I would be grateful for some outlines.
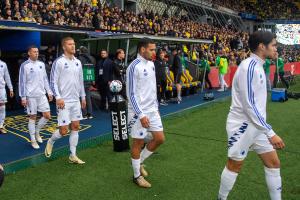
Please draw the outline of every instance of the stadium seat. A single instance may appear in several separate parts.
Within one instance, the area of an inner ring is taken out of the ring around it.
[[[186,89],[188,89],[189,94],[195,94],[197,90],[200,86],[201,85],[200,81],[194,81],[194,78],[190,75],[189,70],[185,69],[184,68],[181,78],[181,80]]]
[[[173,72],[169,70],[166,74],[167,80],[167,86],[166,90],[171,92],[175,90],[176,90],[175,82],[174,80],[174,76]]]

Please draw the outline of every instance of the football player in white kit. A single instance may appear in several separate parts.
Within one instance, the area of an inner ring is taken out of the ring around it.
[[[152,40],[146,38],[139,40],[138,47],[138,57],[128,66],[126,73],[126,86],[128,101],[128,130],[133,140],[132,144],[131,157],[132,165],[134,174],[133,179],[134,183],[141,187],[147,188],[152,187],[150,183],[143,178],[149,175],[148,174],[144,167],[143,163],[165,140],[161,118],[158,109],[158,101],[157,101],[155,69],[154,64],[152,61],[153,54],[155,54],[156,45]],[[151,131],[153,139],[149,141],[143,150],[142,149],[144,145],[144,139],[148,134]]]
[[[50,85],[53,93],[56,99],[57,112],[58,116],[57,118],[58,122],[59,129],[56,130],[48,141],[45,150],[45,157],[51,157],[54,142],[63,136],[67,135],[69,124],[71,130],[69,138],[70,150],[69,162],[77,164],[84,164],[85,162],[78,158],[76,154],[76,148],[78,143],[79,137],[78,133],[80,126],[80,120],[82,120],[82,111],[86,106],[85,93],[83,81],[83,76],[82,65],[80,61],[75,56],[75,44],[74,39],[70,37],[67,37],[62,39],[62,46],[64,54],[55,60],[52,66],[50,78]]]
[[[257,31],[250,36],[249,41],[249,47],[252,52],[250,57],[241,62],[235,75],[233,80],[232,91],[232,101],[227,120],[226,128],[228,136],[228,161],[222,173],[220,187],[218,196],[218,200],[225,200],[233,187],[244,160],[247,156],[249,150],[255,151],[263,162],[266,182],[271,200],[281,200],[281,188],[282,186],[280,172],[280,161],[277,154],[276,149],[281,149],[285,146],[281,138],[275,133],[270,125],[266,121],[266,105],[267,99],[266,80],[263,67],[266,57],[274,58],[276,56],[277,48],[276,38],[271,32]]]
[[[14,95],[13,88],[10,77],[7,67],[6,63],[1,60],[0,61],[0,134],[2,133],[4,134],[8,132],[4,129],[4,123],[6,115],[5,104],[7,101],[7,97],[6,92],[5,85],[7,85],[10,91],[9,97],[10,95],[11,99]],[[0,54],[1,56],[1,52],[0,50]]]
[[[51,90],[49,84],[44,62],[38,60],[39,52],[38,48],[35,46],[29,46],[28,51],[29,58],[21,64],[19,75],[19,95],[21,98],[21,105],[27,108],[27,113],[29,116],[28,128],[31,140],[31,144],[34,149],[39,149],[38,143],[42,143],[43,141],[40,135],[40,131],[46,124],[51,117],[50,112],[50,108],[48,100],[46,96],[46,91],[51,102],[53,98]],[[36,127],[36,122],[37,112],[41,112],[43,116],[40,119]]]

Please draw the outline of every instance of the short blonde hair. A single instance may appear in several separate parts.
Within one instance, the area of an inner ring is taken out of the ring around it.
[[[61,41],[61,45],[64,46],[65,42],[71,40],[75,41],[74,40],[72,37],[64,37]]]

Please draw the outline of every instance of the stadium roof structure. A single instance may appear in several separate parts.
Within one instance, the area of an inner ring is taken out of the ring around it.
[[[210,44],[214,42],[212,40],[200,39],[179,38],[175,37],[163,36],[158,36],[142,34],[128,33],[123,33],[117,32],[119,33],[113,32],[90,32],[88,33],[90,38],[84,39],[81,41],[92,42],[90,41],[109,40],[119,40],[123,39],[132,40],[138,40],[144,38],[149,38],[156,41],[171,43],[185,43],[196,44],[203,43]]]
[[[60,33],[64,33],[81,34],[87,34],[87,32],[85,31],[77,31],[71,30],[55,29],[44,29],[40,28],[24,27],[12,27],[0,26],[0,30],[11,30],[28,31],[35,31],[39,32]]]

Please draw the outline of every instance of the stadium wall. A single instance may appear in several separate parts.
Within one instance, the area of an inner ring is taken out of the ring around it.
[[[285,71],[290,71],[292,75],[300,75],[300,62],[292,62],[294,63],[289,63],[285,64],[285,68],[284,66]],[[219,87],[219,70],[215,67],[211,67],[211,71],[209,75],[209,77],[212,83],[212,86],[216,88]],[[228,85],[231,86],[234,75],[238,67],[236,66],[233,66],[229,67],[229,72],[225,75],[225,79]],[[270,78],[271,82],[273,82],[275,70],[276,69],[275,65],[271,65],[270,70]]]

